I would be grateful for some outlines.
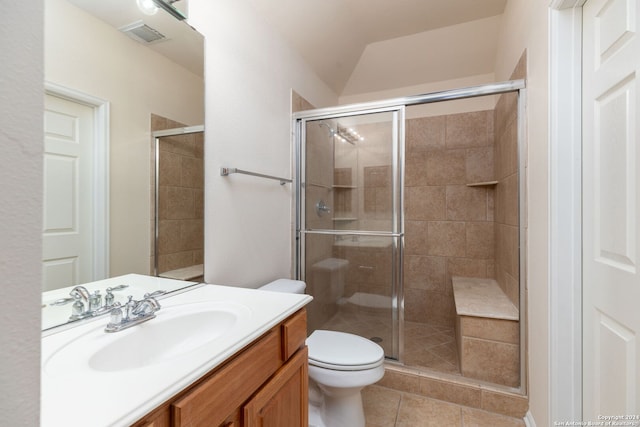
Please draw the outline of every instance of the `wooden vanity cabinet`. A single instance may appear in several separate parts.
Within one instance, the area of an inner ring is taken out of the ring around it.
[[[299,427],[308,425],[308,402],[307,398],[308,386],[307,348],[305,347],[298,351],[280,371],[253,396],[244,406],[244,427]]]
[[[133,427],[288,427],[306,427],[308,423],[308,373],[306,339],[306,310],[302,309],[265,334],[217,368],[205,375],[194,384],[134,424]]]

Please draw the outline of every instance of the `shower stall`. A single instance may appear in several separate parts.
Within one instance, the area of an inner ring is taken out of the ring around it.
[[[326,329],[358,334],[382,345],[389,363],[512,388],[524,389],[524,261],[524,163],[522,110],[524,106],[524,80],[513,81],[382,101],[303,111],[293,114],[296,138],[296,277],[307,282],[307,291],[315,298],[308,308],[309,330]],[[481,97],[481,107],[469,106]]]

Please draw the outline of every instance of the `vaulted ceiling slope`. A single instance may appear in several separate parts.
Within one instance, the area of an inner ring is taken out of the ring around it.
[[[296,49],[305,60],[328,85],[339,95],[381,90],[393,85],[409,85],[434,81],[452,69],[458,74],[447,78],[491,72],[486,64],[494,60],[497,36],[497,19],[489,19],[503,13],[507,0],[249,0],[259,14]],[[390,80],[388,73],[394,74]]]

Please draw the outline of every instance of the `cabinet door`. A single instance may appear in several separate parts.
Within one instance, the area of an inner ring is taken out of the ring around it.
[[[239,407],[234,413],[221,423],[219,427],[241,427],[241,411]]]
[[[264,385],[244,407],[245,427],[308,427],[308,370],[307,347],[303,347],[276,373],[269,382]]]
[[[229,417],[236,409],[241,407],[244,402],[282,366],[281,353],[281,336],[272,330],[256,343],[229,362],[226,366],[194,388],[184,396],[171,404],[173,427],[203,427],[224,426],[230,422]]]

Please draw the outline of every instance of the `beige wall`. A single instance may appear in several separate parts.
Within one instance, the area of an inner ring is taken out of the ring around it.
[[[131,273],[149,274],[150,204],[150,114],[155,113],[189,125],[202,124],[204,120],[203,79],[199,77],[63,0],[47,0],[45,11],[45,80],[110,101],[110,276]]]
[[[548,2],[538,1],[509,0],[503,18],[496,62],[496,80],[507,80],[525,49],[527,53],[527,109],[526,113],[528,150],[527,155],[527,256],[526,275],[528,306],[528,367],[530,411],[537,425],[547,425],[549,421],[549,356],[548,263],[548,67]]]
[[[191,24],[206,36],[206,90],[205,181],[205,278],[207,282],[254,287],[280,277],[291,277],[292,209],[293,185],[242,175],[219,176],[219,168],[225,166],[285,177],[292,176],[291,89],[318,107],[337,104],[337,97],[313,72],[297,53],[290,48],[277,33],[270,29],[247,3],[230,0],[192,0],[190,4]]]
[[[44,106],[43,91],[43,1],[34,0],[26,2],[19,2],[4,10],[0,17],[0,128],[2,146],[2,166],[0,170],[0,236],[0,272],[3,302],[0,323],[0,375],[3,394],[0,403],[3,426],[39,426],[41,279],[42,181],[43,125],[42,114]]]

